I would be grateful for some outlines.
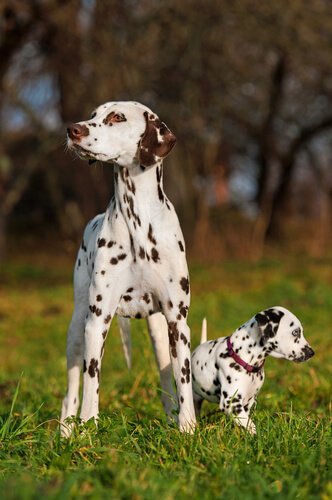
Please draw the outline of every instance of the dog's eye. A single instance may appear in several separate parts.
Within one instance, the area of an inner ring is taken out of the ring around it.
[[[300,337],[301,333],[301,332],[300,328],[297,328],[292,331],[292,335],[295,337]]]
[[[114,122],[121,122],[126,121],[126,119],[124,115],[122,114],[115,114],[112,119],[111,121]]]
[[[110,112],[103,121],[104,124],[112,126],[115,122],[116,123],[127,121],[125,116],[121,113],[120,113]]]

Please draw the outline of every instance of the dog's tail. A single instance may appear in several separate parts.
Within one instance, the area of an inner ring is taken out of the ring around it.
[[[122,317],[118,316],[117,318],[120,331],[120,332],[124,354],[128,369],[130,370],[132,366],[132,352],[131,337],[130,320],[127,318]]]
[[[201,344],[207,341],[207,321],[205,317],[204,317],[202,322],[201,337],[200,344]]]

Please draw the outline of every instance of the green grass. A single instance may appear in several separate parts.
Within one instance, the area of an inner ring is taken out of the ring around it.
[[[269,498],[332,499],[332,456],[331,421],[332,340],[331,329],[332,293],[332,260],[290,259],[271,259],[257,263],[227,262],[211,266],[191,265],[192,301],[189,318],[194,346],[198,343],[202,317],[207,315],[209,339],[229,333],[259,310],[272,305],[285,305],[301,318],[306,335],[317,355],[307,363],[299,365],[282,360],[269,359],[266,364],[266,381],[260,393],[254,417],[258,432],[257,437],[251,437],[218,412],[216,405],[206,405],[194,436],[181,435],[177,429],[166,424],[159,398],[158,377],[144,321],[135,321],[133,327],[133,370],[127,372],[116,325],[112,325],[104,357],[101,390],[101,416],[98,429],[89,422],[82,434],[77,432],[68,440],[60,440],[57,420],[66,383],[65,338],[72,307],[71,268],[56,261],[44,264],[9,263],[1,274],[0,303],[0,498],[12,499],[55,498],[173,499],[192,498],[254,499]]]

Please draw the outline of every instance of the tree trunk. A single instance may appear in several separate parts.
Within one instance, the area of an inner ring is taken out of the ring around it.
[[[272,171],[277,157],[274,136],[273,125],[279,109],[282,100],[284,84],[287,70],[287,57],[285,53],[281,52],[278,57],[272,76],[271,83],[271,89],[269,99],[268,112],[266,118],[262,124],[259,142],[259,150],[258,163],[260,166],[260,172],[258,178],[258,185],[256,198],[258,209],[258,215],[253,229],[252,240],[253,246],[256,250],[257,256],[261,256],[266,239],[267,229],[269,226],[273,208],[273,204],[271,188],[270,184]]]
[[[1,211],[0,212],[0,263],[4,262],[6,256],[7,244],[7,230],[6,232],[7,226],[7,218],[5,214]]]
[[[263,123],[261,129],[259,149],[259,155],[258,162],[260,166],[260,173],[258,179],[257,201],[259,209],[260,210],[264,209],[267,204],[266,198],[269,197],[269,182],[271,175],[271,168],[272,158],[276,156],[274,137],[273,125],[279,109],[282,100],[284,84],[286,76],[287,64],[287,58],[285,53],[280,53],[273,72],[271,82],[271,89],[269,98],[268,111],[266,118]]]
[[[278,235],[279,230],[280,216],[285,205],[289,191],[297,159],[299,153],[305,146],[309,144],[311,140],[322,132],[332,127],[332,115],[324,119],[319,123],[305,127],[301,130],[297,138],[295,138],[288,151],[281,161],[282,166],[280,180],[272,198],[270,219],[266,229],[266,237],[274,237]]]

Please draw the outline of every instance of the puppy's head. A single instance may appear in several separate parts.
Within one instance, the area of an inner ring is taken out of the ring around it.
[[[259,342],[261,347],[270,355],[277,358],[284,358],[299,362],[306,361],[314,355],[314,351],[306,340],[303,334],[303,328],[298,318],[288,310],[280,306],[276,306],[260,312],[255,317],[260,333],[260,337]]]
[[[67,130],[67,144],[69,149],[74,151],[78,156],[91,162],[98,160],[128,167],[140,165],[147,167],[151,166],[166,157],[176,142],[176,138],[163,122],[147,107],[136,102],[108,102],[98,107],[92,114],[90,119],[70,125]]]

